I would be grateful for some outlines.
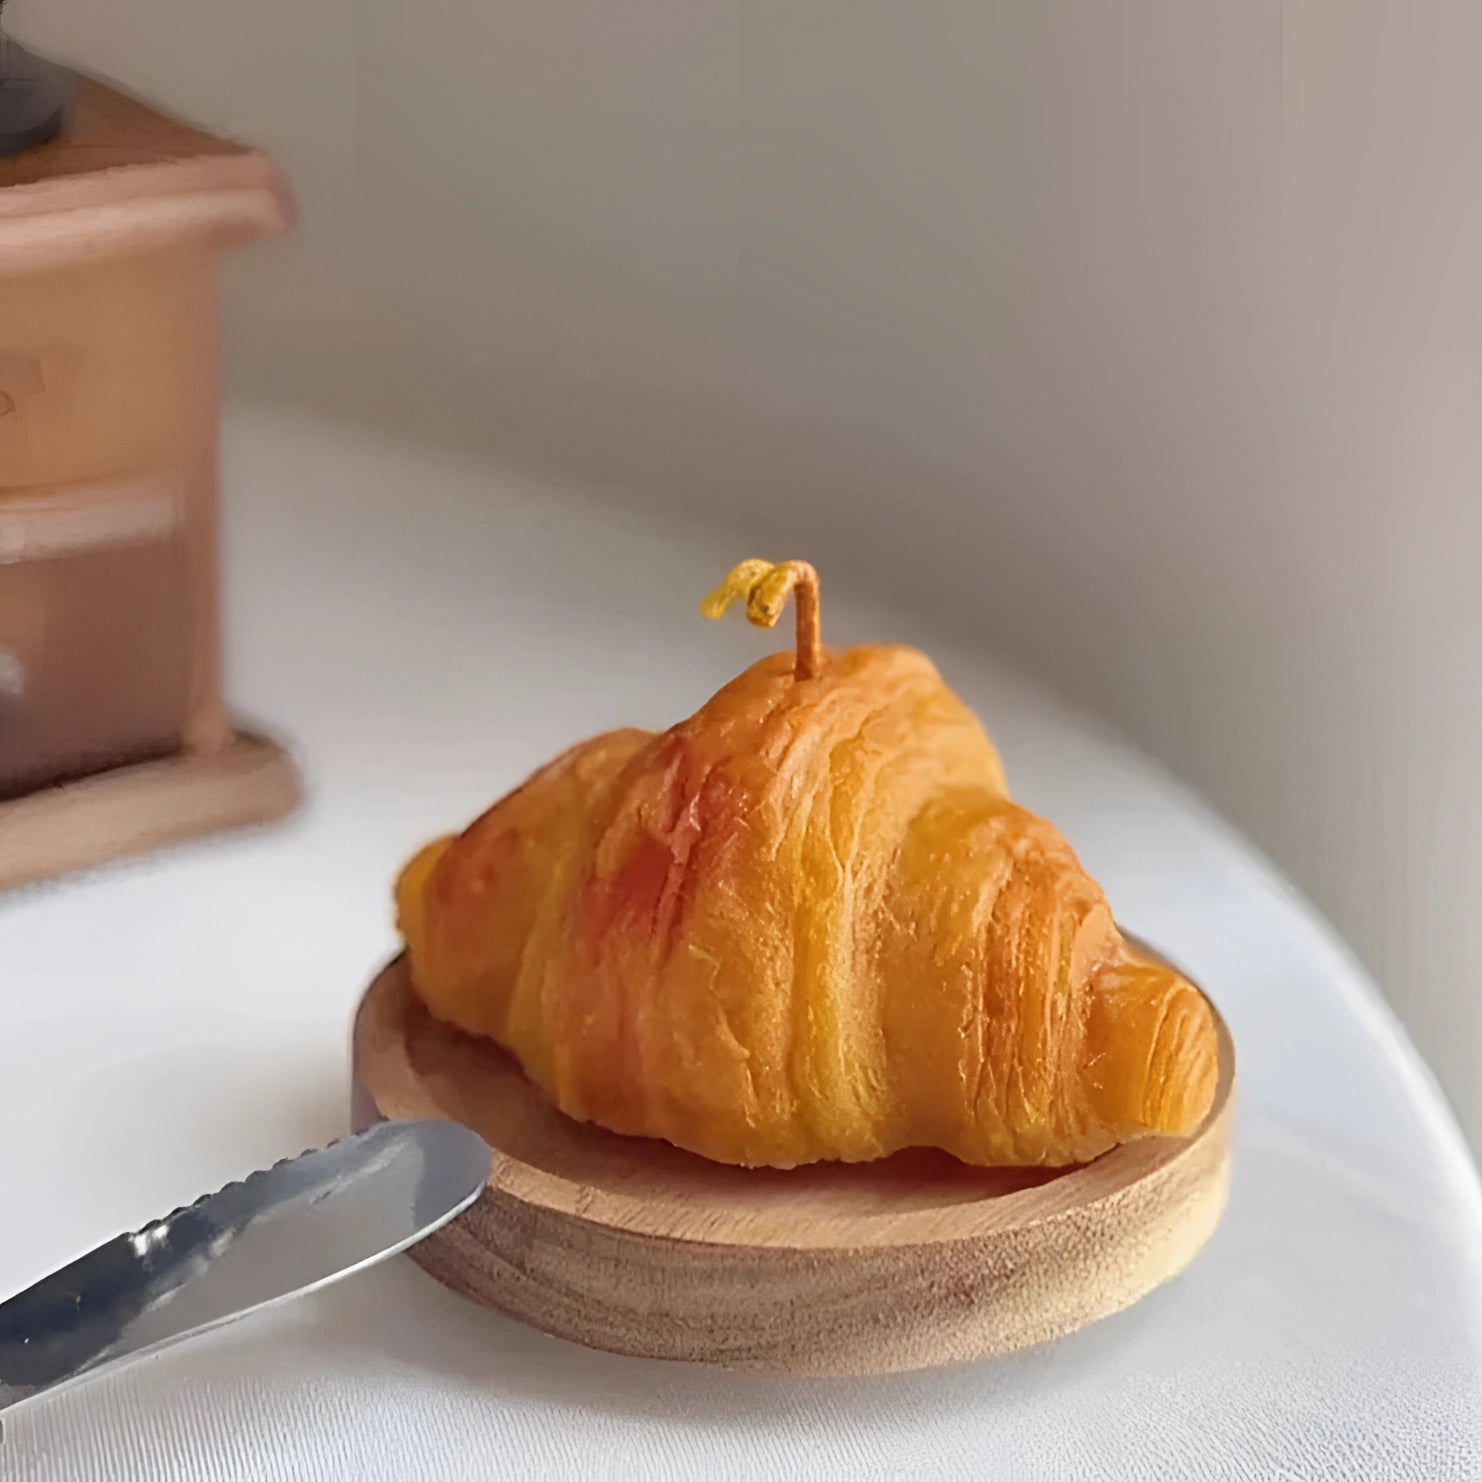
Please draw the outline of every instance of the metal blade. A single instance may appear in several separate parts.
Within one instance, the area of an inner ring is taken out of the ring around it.
[[[111,1240],[0,1305],[0,1412],[125,1357],[138,1355],[325,1284],[406,1248],[452,1219],[478,1197],[490,1173],[491,1151],[478,1135],[452,1121],[387,1123],[254,1174],[136,1231]]]

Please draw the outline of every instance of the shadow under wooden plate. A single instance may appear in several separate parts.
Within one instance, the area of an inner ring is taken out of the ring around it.
[[[356,1129],[382,1118],[451,1117],[479,1131],[495,1150],[488,1188],[469,1212],[412,1250],[413,1259],[456,1292],[558,1336],[619,1353],[814,1374],[886,1373],[997,1355],[1060,1336],[1129,1305],[1182,1270],[1210,1237],[1226,1202],[1234,1075],[1234,1045],[1219,1021],[1221,1076],[1214,1106],[1203,1127],[1190,1139],[1150,1139],[1118,1148],[1091,1164],[1067,1170],[984,1170],[920,1149],[868,1164],[749,1170],[714,1163],[662,1143],[619,1136],[562,1116],[501,1049],[433,1020],[412,991],[400,957],[371,984],[353,1028]]]

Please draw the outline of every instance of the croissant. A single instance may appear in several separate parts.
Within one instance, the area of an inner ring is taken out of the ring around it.
[[[910,1146],[936,1146],[973,1165],[1062,1165],[1087,1161],[1130,1138],[1192,1132],[1211,1108],[1218,1068],[1213,1011],[1189,981],[1134,952],[1121,937],[1104,897],[1060,833],[1009,799],[998,754],[983,729],[920,651],[897,645],[825,651],[819,637],[817,574],[803,562],[739,565],[703,608],[714,617],[740,597],[754,622],[772,626],[790,594],[797,595],[798,652],[760,660],[670,731],[619,730],[590,739],[551,762],[457,836],[430,843],[404,867],[395,894],[414,988],[434,1017],[504,1045],[565,1114],[622,1133],[659,1138],[723,1163],[788,1167],[823,1159],[869,1161]]]

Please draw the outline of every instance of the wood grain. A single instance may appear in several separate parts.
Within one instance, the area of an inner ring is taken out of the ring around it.
[[[477,1129],[495,1150],[488,1188],[473,1209],[411,1252],[433,1276],[464,1295],[558,1336],[621,1353],[804,1373],[841,1374],[897,1371],[1001,1354],[1065,1334],[1125,1307],[1184,1268],[1212,1233],[1227,1197],[1234,1049],[1221,1021],[1221,1081],[1211,1116],[1192,1139],[1157,1139],[1124,1146],[1085,1167],[1061,1171],[972,1169],[943,1154],[916,1150],[868,1165],[827,1164],[792,1170],[746,1170],[709,1162],[665,1144],[621,1137],[563,1117],[499,1048],[434,1021],[413,993],[401,958],[374,981],[357,1014],[353,1038],[356,1127],[382,1118],[449,1116]]]
[[[290,811],[299,797],[294,769],[279,746],[260,737],[238,733],[223,749],[203,755],[180,755],[118,768],[0,802],[0,889],[35,881],[217,830],[274,819]]]

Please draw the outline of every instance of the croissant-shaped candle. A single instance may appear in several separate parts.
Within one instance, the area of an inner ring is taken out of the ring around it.
[[[1193,1132],[1211,1107],[1217,1076],[1217,1037],[1211,1008],[1190,982],[1128,948],[1101,892],[1058,831],[1009,799],[998,755],[982,728],[920,652],[896,645],[826,651],[820,643],[817,576],[808,564],[747,561],[703,606],[714,617],[742,598],[753,622],[771,627],[792,593],[798,609],[797,655],[772,655],[743,672],[691,717],[662,734],[626,729],[598,736],[557,758],[457,836],[428,845],[404,868],[396,892],[414,988],[435,1017],[504,1045],[565,1114],[623,1133],[659,1138],[721,1162],[788,1167],[821,1159],[871,1160],[914,1145],[938,1147],[973,1165],[1063,1165],[1086,1161],[1131,1138]]]

